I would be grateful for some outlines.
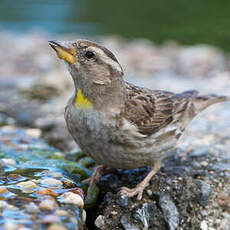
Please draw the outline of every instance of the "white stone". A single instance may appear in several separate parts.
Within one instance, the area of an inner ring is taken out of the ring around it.
[[[201,230],[208,230],[208,225],[206,221],[204,219],[200,224],[200,226]]]
[[[81,196],[75,193],[71,192],[65,192],[65,193],[58,197],[59,202],[64,203],[70,203],[75,204],[80,207],[82,208],[84,206],[84,202]]]
[[[2,158],[4,159],[0,159],[7,165],[15,165],[16,163],[17,162],[13,159],[9,158]]]
[[[105,225],[105,221],[104,218],[106,218],[102,215],[100,215],[96,218],[95,222],[95,226],[99,228],[100,229],[104,229]]]
[[[26,135],[36,138],[39,138],[40,137],[42,133],[40,129],[32,128],[26,130]]]
[[[59,180],[52,178],[46,178],[41,180],[40,179],[40,183],[51,186],[52,187],[62,186],[62,182]]]

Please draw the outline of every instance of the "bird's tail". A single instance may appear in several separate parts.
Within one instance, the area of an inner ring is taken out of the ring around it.
[[[199,96],[199,94],[195,99],[194,104],[198,112],[201,112],[202,111],[211,105],[222,102],[229,101],[230,101],[230,96],[220,96],[212,94],[212,95]]]

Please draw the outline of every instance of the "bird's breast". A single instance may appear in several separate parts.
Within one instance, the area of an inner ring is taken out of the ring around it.
[[[176,127],[167,127],[167,129],[163,129],[155,134],[149,136],[139,133],[135,125],[131,124],[126,119],[119,123],[115,117],[108,117],[104,113],[88,109],[88,110],[76,108],[74,105],[67,113],[66,118],[68,128],[71,134],[81,149],[98,162],[114,168],[135,168],[153,164],[157,160],[163,158],[166,152],[174,147],[177,140],[175,136]]]

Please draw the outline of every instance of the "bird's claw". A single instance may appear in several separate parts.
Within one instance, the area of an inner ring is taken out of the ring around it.
[[[144,190],[148,185],[148,182],[147,184],[143,184],[141,183],[139,184],[134,188],[131,189],[126,187],[121,187],[120,192],[121,195],[127,195],[129,197],[133,197],[137,195],[137,200],[141,200],[142,199],[142,195]]]

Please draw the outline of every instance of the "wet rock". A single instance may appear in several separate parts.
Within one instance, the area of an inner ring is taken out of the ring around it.
[[[55,197],[59,196],[60,195],[49,188],[45,188],[43,189],[42,189],[36,192],[36,194],[44,196],[42,195],[49,195]]]
[[[37,184],[32,181],[24,181],[26,182],[21,182],[17,184],[24,193],[32,193],[37,186]]]
[[[159,201],[159,205],[161,208],[163,215],[164,218],[168,225],[170,230],[174,230],[178,227],[179,223],[179,214],[177,208],[174,203],[171,199],[169,195],[165,194],[161,194],[160,197]]]
[[[40,208],[44,210],[53,210],[58,207],[57,203],[53,197],[47,195],[47,196],[42,197],[41,201],[39,205]]]
[[[67,230],[67,228],[63,226],[57,224],[53,224],[46,229],[48,230]]]
[[[52,187],[56,188],[57,187],[62,186],[62,182],[59,180],[52,178],[44,178],[46,179],[42,179],[40,182],[41,184]]]
[[[64,212],[64,216],[63,228],[68,229],[83,229],[83,218],[83,211],[80,211],[77,205],[68,206],[68,204],[57,202],[57,197],[62,195],[67,190],[73,190],[71,193],[77,196],[80,205],[82,207],[83,199],[79,189],[76,189],[76,183],[82,175],[88,175],[88,170],[83,166],[79,167],[80,163],[65,160],[64,155],[38,138],[36,132],[31,135],[31,130],[26,132],[27,129],[20,129],[16,127],[8,126],[0,127],[0,154],[2,165],[0,172],[0,229],[4,226],[7,228],[12,228],[8,221],[15,223],[15,229],[23,229],[24,227],[21,223],[25,224],[30,230],[34,228],[43,230],[48,228],[47,224],[51,222],[56,222],[61,219]],[[66,177],[64,168],[77,172],[79,176],[75,177],[75,181]],[[40,219],[44,222],[32,221]],[[58,209],[62,214],[58,215]]]
[[[36,213],[34,214],[39,213],[39,208],[35,203],[31,202],[30,203],[25,205],[25,210],[26,208],[27,212],[32,213]]]
[[[54,214],[50,214],[50,215],[45,216],[43,219],[39,220],[39,222],[44,224],[57,223],[61,221],[60,217]]]
[[[27,129],[26,131],[26,135],[36,138],[42,137],[41,136],[42,133],[40,129],[34,129],[30,128],[32,129]]]
[[[0,186],[0,194],[6,193],[8,191],[6,187],[4,186]]]
[[[0,159],[6,164],[4,165],[12,166],[16,164],[16,161],[14,159],[8,158],[2,158],[4,159]]]
[[[75,193],[71,192],[67,192],[58,197],[59,202],[63,203],[67,203],[74,204],[82,208],[84,206],[84,202],[81,196]]]

